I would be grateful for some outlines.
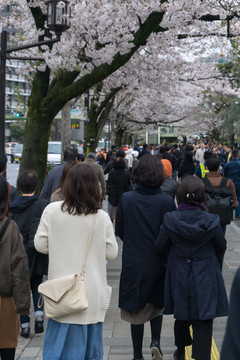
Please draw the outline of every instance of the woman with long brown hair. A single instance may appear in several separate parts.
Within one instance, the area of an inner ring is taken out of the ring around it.
[[[49,255],[49,262],[48,279],[54,279],[68,275],[81,273],[89,236],[95,218],[95,225],[87,259],[85,279],[88,302],[88,308],[77,313],[48,320],[48,324],[44,343],[43,354],[43,360],[62,359],[72,359],[76,360],[91,359],[103,360],[103,346],[102,341],[103,323],[110,300],[110,294],[106,276],[106,260],[113,260],[117,255],[118,247],[109,215],[101,209],[101,199],[97,177],[91,167],[83,163],[70,167],[62,187],[63,201],[54,202],[48,205],[43,214],[34,240],[35,246],[38,251]]]

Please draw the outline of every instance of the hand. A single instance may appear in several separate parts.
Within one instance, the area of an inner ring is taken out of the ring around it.
[[[106,199],[106,195],[102,195],[102,201]]]

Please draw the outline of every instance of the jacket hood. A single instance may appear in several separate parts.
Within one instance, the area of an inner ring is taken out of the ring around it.
[[[26,208],[30,207],[38,198],[37,194],[32,196],[22,196],[12,202],[11,201],[10,207],[10,211],[12,211],[14,213],[19,213],[23,212]]]
[[[192,210],[180,210],[165,214],[164,218],[164,222],[167,228],[172,232],[179,235],[179,237],[183,237],[190,242],[198,240],[202,242],[202,237],[207,235],[212,230],[217,227],[220,222],[218,215],[212,214],[209,213],[200,209],[196,209]]]

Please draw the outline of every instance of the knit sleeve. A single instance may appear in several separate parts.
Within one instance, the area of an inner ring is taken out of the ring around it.
[[[111,260],[115,259],[118,253],[118,246],[114,232],[113,225],[108,215],[106,222],[107,223],[106,240],[106,260]]]
[[[48,220],[48,207],[46,207],[42,214],[38,228],[34,238],[34,245],[37,251],[44,254],[48,254],[49,247],[48,244],[48,225],[49,227]]]

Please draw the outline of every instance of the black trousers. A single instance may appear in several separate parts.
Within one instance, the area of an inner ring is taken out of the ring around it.
[[[212,329],[213,327],[213,319],[209,320],[201,321],[194,320],[190,321],[186,321],[176,320],[174,325],[175,343],[176,346],[181,348],[192,344],[192,358],[196,360],[210,360],[211,358]],[[193,333],[193,338],[191,338],[190,331],[190,325],[192,325]]]
[[[15,350],[17,349],[13,348],[3,348],[5,349],[0,349],[0,359],[3,360],[14,360],[15,356]]]

